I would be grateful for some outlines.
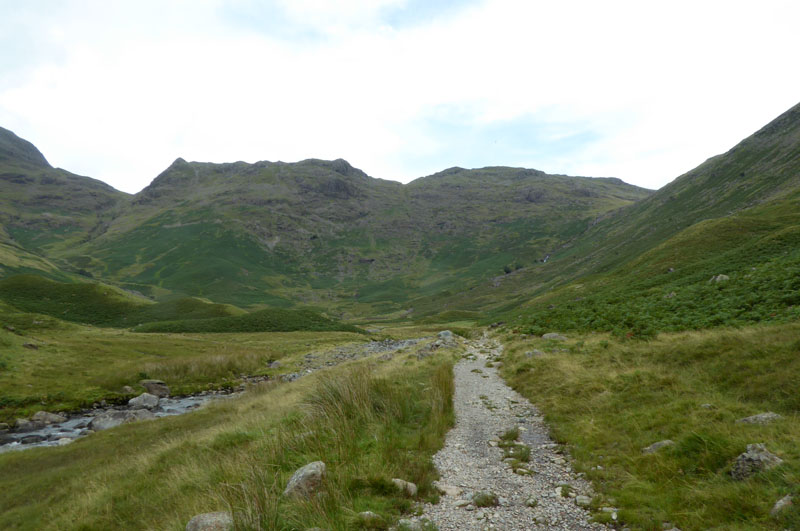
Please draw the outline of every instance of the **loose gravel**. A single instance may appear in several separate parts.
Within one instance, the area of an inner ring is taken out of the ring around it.
[[[573,472],[566,457],[548,435],[548,429],[537,409],[524,398],[505,384],[494,367],[486,367],[486,362],[502,359],[502,346],[484,336],[481,340],[468,342],[465,357],[455,365],[455,403],[456,425],[447,435],[445,446],[434,456],[434,462],[442,476],[437,485],[443,493],[438,504],[426,504],[422,507],[424,514],[413,519],[419,521],[429,520],[441,530],[521,530],[536,529],[587,530],[608,529],[603,524],[590,522],[591,514],[577,503],[587,503],[592,495],[590,484]],[[507,459],[500,436],[516,427],[520,433],[516,443],[527,445],[531,451],[528,463],[511,462]],[[497,495],[498,506],[477,507],[472,498],[481,491]]]

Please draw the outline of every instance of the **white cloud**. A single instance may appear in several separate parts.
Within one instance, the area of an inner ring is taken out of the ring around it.
[[[16,64],[0,74],[0,123],[37,144],[53,164],[96,177],[127,191],[138,191],[175,158],[215,161],[344,157],[374,176],[405,181],[458,163],[459,139],[429,121],[437,108],[461,109],[460,121],[480,132],[529,116],[569,137],[570,132],[547,124],[573,124],[579,130],[595,133],[569,153],[544,154],[541,146],[501,153],[487,148],[485,160],[469,145],[462,158],[486,164],[528,165],[548,171],[590,175],[614,175],[643,186],[658,187],[708,157],[726,149],[796,102],[800,75],[793,66],[800,39],[792,26],[800,11],[794,2],[707,2],[673,2],[657,6],[641,2],[546,2],[486,1],[416,25],[391,26],[384,15],[407,4],[400,0],[329,2],[321,0],[283,0],[264,9],[262,4],[241,0],[235,3],[209,2],[62,2],[52,11],[0,3],[0,12],[15,10],[14,25],[0,28],[23,42],[36,40],[38,51],[23,68]],[[21,16],[24,9],[36,11],[39,17]],[[240,18],[228,16],[234,7]]]

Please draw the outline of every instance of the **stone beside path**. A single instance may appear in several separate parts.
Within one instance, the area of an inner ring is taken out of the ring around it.
[[[467,354],[455,367],[455,403],[456,425],[447,435],[445,445],[433,458],[441,476],[438,486],[443,493],[438,504],[424,504],[422,516],[412,519],[418,522],[428,519],[440,530],[530,530],[587,530],[608,529],[604,525],[591,522],[591,513],[577,503],[587,504],[592,495],[589,483],[578,477],[548,435],[548,429],[535,407],[504,383],[494,367],[486,367],[486,362],[502,357],[502,346],[484,336],[481,340],[467,342]],[[521,466],[506,459],[499,436],[516,427],[520,431],[517,441],[531,448],[529,462]],[[475,501],[481,492],[497,495],[497,506],[477,507]]]

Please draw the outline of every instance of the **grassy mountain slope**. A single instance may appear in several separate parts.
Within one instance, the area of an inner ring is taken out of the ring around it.
[[[25,252],[46,256],[50,261],[57,260],[59,252],[90,239],[95,234],[101,233],[113,215],[113,210],[127,201],[128,196],[97,180],[72,174],[64,170],[52,168],[41,153],[31,144],[5,129],[0,128],[0,242],[6,245],[6,251],[21,259]],[[2,265],[10,265],[14,259],[4,257]],[[50,266],[39,264],[34,269],[49,270]]]
[[[615,213],[606,222],[599,224],[581,240],[565,251],[565,256],[582,256],[581,262],[605,270],[629,260],[655,246],[689,226],[704,220],[724,217],[739,211],[776,200],[800,197],[800,103],[725,153],[714,157],[662,188],[658,192],[638,203]]]
[[[497,318],[515,316],[519,307],[533,308],[539,320],[549,305],[584,297],[603,286],[605,300],[630,302],[631,294],[659,286],[661,295],[668,294],[687,282],[705,282],[713,275],[734,271],[746,275],[745,268],[772,263],[777,274],[779,261],[791,269],[794,259],[783,254],[791,253],[797,227],[797,200],[800,195],[800,106],[796,106],[724,154],[713,158],[648,197],[600,218],[579,235],[555,249],[548,263],[533,265],[467,292],[448,297],[438,296],[414,302],[431,313],[442,307],[487,310]],[[775,286],[772,276],[760,279],[761,285]],[[549,291],[566,285],[578,278],[580,282],[555,293]],[[631,312],[641,314],[641,306]],[[671,266],[674,274],[665,275]]]
[[[650,192],[614,180],[550,176],[529,169],[491,168],[480,170],[451,170],[404,185],[368,177],[344,161],[309,160],[298,163],[216,164],[188,163],[180,159],[140,192],[102,234],[64,256],[74,265],[146,293],[150,286],[242,305],[290,306],[300,302],[351,314],[391,313],[402,309],[412,297],[460,288],[466,283],[478,283],[507,269],[540,259],[560,241],[581,230],[598,215],[646,196]]]

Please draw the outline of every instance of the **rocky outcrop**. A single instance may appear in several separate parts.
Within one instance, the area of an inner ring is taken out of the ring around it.
[[[308,498],[320,489],[326,473],[326,466],[324,462],[320,461],[316,461],[308,464],[295,471],[290,479],[284,492],[284,496],[295,497]]]
[[[767,450],[764,444],[760,443],[747,445],[747,451],[739,455],[730,473],[733,478],[737,480],[744,480],[758,473],[775,467],[779,465],[784,461]]]

